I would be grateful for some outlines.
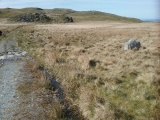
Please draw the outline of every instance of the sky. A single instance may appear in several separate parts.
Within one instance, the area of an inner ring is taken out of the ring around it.
[[[160,19],[160,0],[0,0],[0,8],[17,8],[34,7],[45,8],[49,9],[58,8],[69,8],[74,10],[83,11],[93,10],[105,12],[114,14],[122,16],[131,17],[142,19]]]

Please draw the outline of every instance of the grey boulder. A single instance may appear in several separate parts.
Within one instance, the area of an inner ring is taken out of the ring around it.
[[[130,50],[134,49],[139,50],[140,46],[141,48],[141,43],[137,40],[130,39],[127,43],[126,41],[124,45],[124,50]]]

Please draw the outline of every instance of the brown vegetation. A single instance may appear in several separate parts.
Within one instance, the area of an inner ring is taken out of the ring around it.
[[[89,23],[79,23],[63,25],[39,25],[23,27],[17,36],[19,45],[24,49],[28,50],[30,54],[36,57],[41,63],[43,65],[50,70],[55,78],[60,82],[64,89],[68,100],[70,100],[72,104],[79,106],[84,116],[91,120],[104,119],[124,119],[128,120],[137,119],[159,119],[159,112],[160,108],[159,99],[159,67],[158,69],[159,61],[159,40],[160,36],[159,23],[125,23],[97,22]],[[137,51],[123,51],[123,44],[131,38],[137,39],[142,43],[142,48]]]
[[[30,75],[19,84],[17,89],[20,93],[21,94],[20,101],[20,106],[17,112],[17,115],[19,111],[21,115],[25,116],[25,118],[49,120],[76,120],[74,119],[82,120],[84,119],[79,109],[76,105],[71,105],[69,101],[68,100],[64,98],[64,100],[58,100],[57,96],[58,96],[59,93],[57,91],[54,87],[54,86],[46,77],[41,69],[41,68],[40,64],[36,61],[35,60],[31,60],[27,62],[23,70],[24,74],[26,74]],[[31,106],[29,107],[27,109],[27,106]]]

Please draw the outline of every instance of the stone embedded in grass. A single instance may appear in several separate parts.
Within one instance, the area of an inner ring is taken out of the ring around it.
[[[134,40],[130,39],[127,43],[126,41],[124,45],[124,50],[133,50],[134,49],[139,50],[140,46],[141,48],[141,44],[138,40]]]
[[[96,61],[94,60],[90,60],[89,62],[89,66],[92,67],[96,67]]]

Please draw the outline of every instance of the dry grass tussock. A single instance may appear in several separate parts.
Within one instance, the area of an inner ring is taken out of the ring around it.
[[[17,89],[20,93],[21,94],[20,103],[20,108],[18,112],[17,110],[17,114],[20,113],[28,119],[53,120],[72,120],[77,119],[82,120],[84,119],[79,111],[79,108],[75,105],[71,105],[69,101],[68,100],[64,98],[64,100],[63,101],[59,101],[57,97],[59,95],[58,94],[54,87],[50,82],[51,81],[47,80],[43,73],[42,69],[40,65],[37,61],[31,60],[26,63],[25,68],[23,71],[23,72],[28,74],[31,76],[29,76],[20,84],[19,85]]]
[[[53,90],[52,92],[53,86],[50,85],[49,81],[47,81],[44,77],[43,73],[39,70],[39,64],[36,63],[38,62],[33,61],[29,61],[25,66],[24,72],[26,75],[26,73],[30,75],[21,83],[19,85],[17,89],[20,93],[21,94],[20,103],[20,111],[18,111],[26,117],[24,118],[41,119],[45,119],[45,118],[49,119],[53,119],[55,117],[52,117],[53,114],[56,118],[56,110],[60,108],[60,107],[59,103],[54,100],[55,93]],[[52,104],[55,104],[54,109],[49,108],[54,105]],[[51,115],[50,115],[51,113],[52,111],[52,115]]]
[[[17,37],[19,37],[19,46],[27,50],[41,62],[41,64],[50,70],[55,78],[60,82],[64,89],[69,100],[74,104],[79,106],[84,116],[91,120],[96,119],[94,120],[101,119],[103,120],[108,119],[124,119],[128,120],[137,119],[159,119],[159,112],[160,108],[159,97],[159,77],[159,72],[158,67],[160,58],[159,57],[159,53],[160,23],[112,23],[98,22],[96,23],[83,23],[56,25],[44,25],[26,26],[20,31]],[[141,49],[137,51],[123,51],[123,43],[130,39],[130,38],[139,40],[142,45]]]

